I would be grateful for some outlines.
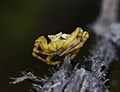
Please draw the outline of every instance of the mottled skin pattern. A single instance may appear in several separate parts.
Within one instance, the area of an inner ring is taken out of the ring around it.
[[[82,29],[78,27],[79,28],[74,29],[76,30],[74,31],[70,34],[64,34],[61,32],[55,35],[48,35],[48,37],[50,40],[49,44],[44,36],[40,36],[35,42],[32,55],[38,59],[45,62],[50,65],[54,65],[62,63],[63,62],[59,60],[57,61],[52,61],[51,59],[56,56],[59,57],[64,56],[69,53],[71,54],[71,60],[75,57],[80,50],[80,49],[88,38],[89,38],[89,36],[88,32],[84,31],[84,33]],[[40,56],[42,54],[48,56],[45,59]]]

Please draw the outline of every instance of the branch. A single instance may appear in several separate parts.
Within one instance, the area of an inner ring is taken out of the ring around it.
[[[105,37],[106,38],[109,40],[111,40],[118,48],[120,45],[120,30],[119,32],[120,28],[120,23],[118,23],[118,21],[117,17],[118,13],[116,12],[118,12],[118,8],[119,0],[102,0],[102,5],[100,14],[95,22],[93,23],[92,28],[96,34],[96,35]]]

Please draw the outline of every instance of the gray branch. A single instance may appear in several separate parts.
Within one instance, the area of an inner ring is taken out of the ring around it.
[[[120,47],[120,25],[117,20],[117,14],[118,4],[118,0],[102,0],[101,12],[97,20],[93,23],[92,28],[93,29],[95,34],[96,34],[96,44],[91,52],[91,55],[84,59],[85,65],[80,66],[80,65],[73,66],[70,62],[70,55],[67,55],[65,58],[64,62],[59,69],[59,70],[55,72],[52,76],[52,77],[44,79],[38,79],[35,75],[31,74],[27,74],[22,77],[16,78],[14,82],[11,82],[14,84],[26,80],[31,82],[32,83],[34,92],[109,92],[106,82],[110,80],[108,79],[106,79],[107,73],[107,72],[112,61],[117,58],[117,53],[116,55],[117,50],[116,48]]]

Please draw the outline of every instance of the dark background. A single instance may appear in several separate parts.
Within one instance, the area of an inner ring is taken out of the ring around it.
[[[42,78],[44,74],[50,76],[50,72],[47,70],[52,67],[32,57],[32,55],[31,55],[34,42],[36,38],[42,35],[55,34],[61,31],[65,33],[71,33],[75,28],[79,26],[83,28],[83,29],[87,29],[88,24],[92,24],[98,15],[100,10],[100,8],[101,0],[12,0],[6,1],[8,0],[2,0],[0,4],[1,11],[0,16],[0,21],[1,25],[0,32],[0,92],[28,92],[31,87],[31,85],[27,82],[23,82],[19,84],[14,85],[10,85],[9,82],[10,81],[9,77],[16,77],[20,76],[20,72],[25,70],[29,70],[33,71],[35,75],[41,76]],[[120,72],[120,66],[119,68],[120,62],[116,61],[112,64],[111,69],[110,76],[111,80],[110,85],[111,83],[111,92],[120,92],[120,78],[119,80]],[[83,56],[87,56],[88,52],[89,51],[85,48],[88,48],[92,46],[90,41],[89,40],[87,45],[86,43],[84,48],[83,46],[81,53],[79,53]]]

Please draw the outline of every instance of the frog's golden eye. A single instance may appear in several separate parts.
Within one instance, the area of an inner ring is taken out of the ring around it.
[[[51,41],[50,40],[49,44],[44,36],[40,36],[35,42],[32,55],[37,58],[47,63],[47,64],[54,65],[62,63],[63,62],[59,60],[57,61],[52,61],[52,58],[57,56],[62,57],[62,56],[70,53],[71,55],[71,60],[76,56],[80,49],[89,37],[89,36],[88,32],[85,31],[84,33],[82,29],[78,27],[77,29],[70,34],[62,34],[62,32],[59,33],[55,35],[48,35],[48,37]],[[45,59],[40,56],[42,54],[48,56]]]

